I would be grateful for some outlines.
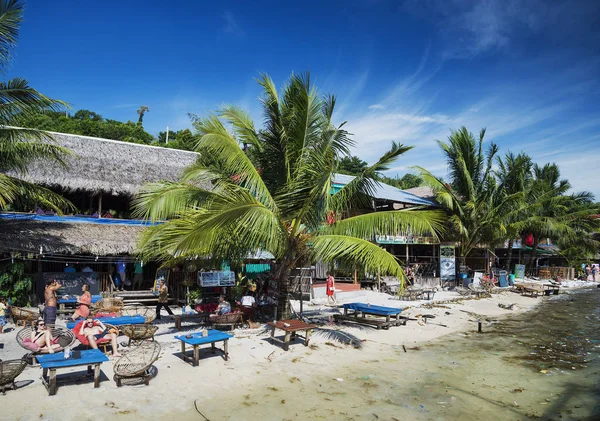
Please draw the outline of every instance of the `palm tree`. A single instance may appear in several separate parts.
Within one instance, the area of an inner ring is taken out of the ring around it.
[[[527,154],[523,153],[516,155],[510,152],[505,155],[504,160],[498,157],[496,175],[498,179],[498,200],[507,197],[511,197],[514,202],[514,209],[505,215],[504,222],[506,236],[500,238],[501,243],[508,240],[508,256],[506,268],[510,274],[514,242],[520,235],[518,228],[519,223],[528,217],[531,207],[527,205],[533,205],[537,196],[534,191],[527,194],[531,188],[533,179],[532,174],[532,168],[533,164],[531,159]]]
[[[22,128],[18,128],[24,120],[33,115],[47,111],[60,111],[67,105],[63,102],[48,98],[28,85],[26,80],[18,78],[0,83],[0,209],[16,201],[24,201],[59,210],[72,205],[66,199],[48,190],[5,174],[11,171],[21,175],[25,173],[28,165],[33,161],[41,159],[51,159],[64,164],[63,158],[70,152],[52,143],[50,136],[39,130]],[[0,0],[0,71],[4,72],[10,60],[12,50],[15,46],[23,13],[23,5],[17,0]]]
[[[539,244],[541,240],[548,238],[560,244],[563,249],[569,248],[576,244],[582,245],[586,242],[593,247],[594,242],[589,239],[590,235],[600,227],[600,220],[593,217],[600,211],[598,205],[593,205],[593,195],[587,191],[567,194],[571,187],[569,181],[560,177],[560,171],[557,165],[548,163],[543,166],[533,165],[533,179],[527,195],[533,198],[528,209],[529,216],[513,225],[521,232],[532,235],[533,239],[532,253],[527,265],[530,269],[535,259]]]
[[[497,239],[499,234],[505,235],[506,228],[502,222],[502,218],[514,205],[514,195],[498,196],[498,186],[492,170],[493,161],[498,149],[494,143],[490,144],[487,154],[483,152],[483,141],[486,129],[481,130],[478,141],[464,126],[456,131],[452,131],[446,142],[437,141],[447,158],[450,180],[448,184],[424,168],[418,167],[425,184],[433,188],[438,202],[445,208],[451,231],[449,237],[459,241],[459,255],[464,259],[474,248],[493,244]]]
[[[141,126],[143,122],[144,113],[149,112],[149,107],[144,105],[137,110],[137,112],[139,116],[137,124]]]
[[[139,216],[153,219],[171,219],[165,223],[146,230],[139,246],[142,254],[165,261],[174,259],[206,257],[241,261],[250,253],[262,249],[274,254],[278,264],[276,278],[279,284],[278,317],[287,317],[289,312],[289,274],[296,265],[317,261],[345,264],[357,263],[370,273],[388,273],[404,280],[402,269],[395,257],[375,244],[375,235],[407,232],[436,235],[440,228],[442,215],[436,212],[417,210],[375,212],[341,219],[352,208],[372,207],[369,195],[375,186],[375,177],[399,156],[412,148],[396,144],[374,164],[366,168],[340,191],[332,195],[332,178],[342,158],[349,155],[349,149],[353,142],[343,127],[332,123],[335,101],[334,96],[320,97],[311,84],[308,75],[292,75],[280,95],[268,75],[261,75],[258,81],[263,90],[261,101],[265,118],[264,129],[257,130],[249,115],[235,106],[224,106],[217,116],[195,119],[194,124],[200,137],[196,150],[201,154],[198,162],[186,170],[183,180],[177,183],[158,183],[147,185],[134,202],[134,212]],[[249,145],[248,153],[244,153],[239,144]],[[329,225],[326,221],[333,216],[337,219]],[[231,132],[225,127],[224,122],[230,125]]]

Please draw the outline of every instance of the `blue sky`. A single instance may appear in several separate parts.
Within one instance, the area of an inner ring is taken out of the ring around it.
[[[262,119],[257,97],[260,93],[254,79],[260,72],[268,72],[280,86],[291,73],[309,70],[320,91],[338,96],[337,121],[346,121],[357,143],[354,153],[371,163],[395,141],[416,146],[399,160],[388,175],[405,174],[414,164],[423,166],[444,177],[447,168],[435,140],[446,138],[450,129],[465,125],[474,133],[486,126],[486,139],[500,144],[501,152],[525,150],[540,163],[556,162],[576,190],[590,190],[600,199],[600,1],[499,0],[443,0],[303,2],[191,1],[106,1],[29,0],[13,65],[7,75],[25,77],[39,91],[70,103],[75,110],[85,107],[111,119],[134,120],[140,104],[151,108],[144,120],[145,128],[154,135],[168,126],[174,129],[190,127],[187,112],[206,115],[224,103],[234,103],[247,109],[258,123]]]

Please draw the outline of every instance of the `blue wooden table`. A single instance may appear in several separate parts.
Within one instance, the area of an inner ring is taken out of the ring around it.
[[[77,304],[77,296],[70,295],[68,298],[59,298],[57,302],[58,302],[59,305],[73,304]],[[102,299],[102,295],[92,295],[91,298],[91,303],[95,303]]]
[[[56,394],[57,389],[56,380],[56,370],[60,368],[66,368],[80,366],[88,366],[88,373],[92,373],[92,365],[94,368],[94,388],[98,388],[100,380],[100,364],[109,360],[102,352],[97,349],[95,349],[81,351],[73,351],[73,356],[65,360],[63,352],[59,352],[52,354],[41,355],[37,357],[38,362],[43,369],[42,381],[51,396]],[[49,377],[47,372],[50,371]]]
[[[395,326],[406,323],[406,319],[400,320],[400,314],[403,309],[360,303],[349,303],[343,305],[344,311],[344,315],[335,315],[336,319],[351,321],[361,324],[366,324],[374,326],[378,329],[383,328],[389,328],[389,326]],[[366,318],[367,315],[379,317],[385,317],[385,321],[376,319]],[[347,312],[352,309],[351,313]]]
[[[186,344],[193,346],[193,365],[198,367],[199,361],[199,346],[205,344],[211,344],[212,351],[214,354],[216,349],[215,344],[217,342],[223,341],[224,345],[223,352],[224,350],[224,358],[227,362],[229,358],[228,347],[228,340],[234,336],[218,330],[210,329],[208,331],[208,335],[204,336],[201,331],[185,335],[176,335],[175,338],[181,341],[181,345],[182,359],[186,360],[185,349],[186,351]]]
[[[134,324],[144,324],[146,320],[143,316],[136,315],[136,316],[107,317],[95,318],[93,320],[98,320],[106,324],[110,324],[114,326]],[[80,320],[77,321],[71,321],[67,322],[67,329],[73,329]]]

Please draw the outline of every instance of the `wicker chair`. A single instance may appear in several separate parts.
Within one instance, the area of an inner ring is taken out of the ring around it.
[[[121,328],[122,333],[129,338],[128,346],[133,341],[137,343],[147,340],[151,340],[154,341],[154,335],[159,328],[157,325],[147,324],[132,324],[130,325],[122,325]]]
[[[3,395],[5,394],[7,388],[12,389],[16,389],[15,379],[21,374],[27,365],[27,357],[25,354],[21,359],[17,359],[4,361],[0,360],[0,390]]]
[[[139,305],[133,305],[131,306],[127,306],[122,309],[121,314],[124,316],[134,316],[139,315],[145,317],[145,323],[151,323],[156,317],[156,312],[154,309],[147,306]]]
[[[16,326],[25,326],[34,324],[36,320],[40,318],[39,311],[37,312],[18,307],[11,306],[10,309],[13,321]]]
[[[125,354],[116,361],[113,366],[114,378],[118,387],[122,387],[122,379],[143,378],[146,385],[148,385],[151,377],[151,371],[152,365],[159,357],[161,348],[158,342],[142,342],[141,344]]]
[[[91,312],[92,316],[94,316],[99,313],[117,313],[117,316],[121,316],[121,312],[124,306],[124,302],[121,298],[111,297],[107,297],[98,301],[95,305]]]
[[[76,340],[75,336],[71,330],[61,327],[56,327],[56,326],[50,329],[52,338],[56,338],[60,348],[56,349],[55,352],[60,352],[66,347],[72,347]],[[31,337],[32,327],[26,327],[19,331],[16,338],[19,345],[25,349],[31,352],[31,349],[24,345],[24,340]],[[44,349],[32,353],[32,364],[35,364],[35,355],[48,353],[48,349]]]
[[[234,312],[232,313],[228,313],[223,315],[213,316],[209,318],[209,322],[216,327],[229,327],[233,330],[237,325],[243,325],[243,313],[239,312]]]

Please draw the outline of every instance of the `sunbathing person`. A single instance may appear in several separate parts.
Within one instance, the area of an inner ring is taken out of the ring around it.
[[[117,336],[115,333],[111,333],[107,327],[99,320],[94,320],[91,318],[87,318],[85,322],[81,326],[79,334],[87,338],[90,346],[94,349],[98,349],[97,341],[101,339],[110,339],[111,341],[113,356],[122,356],[118,353],[117,342]]]
[[[60,344],[52,342],[55,342],[51,335],[51,331],[47,327],[43,320],[38,320],[32,330],[29,340],[24,341],[32,344],[26,347],[36,352],[49,353],[53,353],[57,350],[61,348]]]

